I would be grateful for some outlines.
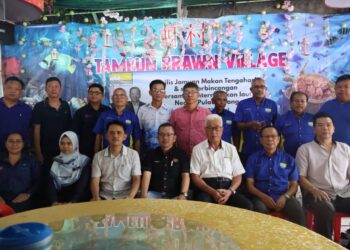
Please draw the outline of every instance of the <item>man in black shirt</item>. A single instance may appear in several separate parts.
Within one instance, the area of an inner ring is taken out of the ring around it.
[[[163,123],[158,130],[158,138],[160,146],[150,152],[146,158],[142,168],[143,174],[141,188],[141,198],[169,198],[186,199],[190,181],[189,174],[189,160],[185,152],[179,149],[174,146],[176,140],[175,129],[170,123]]]
[[[48,97],[34,106],[32,120],[33,118],[34,134],[34,147],[37,160],[47,166],[47,173],[49,172],[49,168],[51,165],[53,157],[57,156],[60,152],[59,147],[59,138],[62,133],[70,129],[71,123],[71,111],[68,103],[60,98],[61,90],[61,81],[56,77],[51,77],[46,80],[45,89]]]
[[[102,102],[104,95],[104,89],[102,85],[96,83],[89,85],[88,92],[88,97],[87,95],[88,104],[77,110],[74,115],[72,125],[72,130],[75,131],[79,138],[79,149],[81,153],[90,157],[90,159],[93,159],[94,153],[94,148],[96,135],[93,133],[93,129],[98,118],[101,113],[109,109],[109,107],[102,104]]]

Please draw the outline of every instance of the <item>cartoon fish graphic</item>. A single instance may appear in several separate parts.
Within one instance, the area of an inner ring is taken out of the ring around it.
[[[76,69],[76,65],[74,64],[73,63],[74,58],[66,54],[60,53],[58,53],[57,59],[53,59],[51,54],[45,57],[46,58],[39,63],[40,67],[46,70],[50,70],[55,71],[58,73],[67,71],[71,73],[72,74],[74,73]]]

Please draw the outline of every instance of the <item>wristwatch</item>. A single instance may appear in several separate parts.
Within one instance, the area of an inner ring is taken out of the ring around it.
[[[229,189],[232,193],[233,196],[236,192],[236,190],[234,190],[231,186]]]
[[[290,199],[291,198],[289,194],[288,196],[287,192],[285,195],[284,193],[284,197],[287,199]]]
[[[188,197],[188,193],[186,192],[181,192],[180,195],[183,195],[186,199]]]

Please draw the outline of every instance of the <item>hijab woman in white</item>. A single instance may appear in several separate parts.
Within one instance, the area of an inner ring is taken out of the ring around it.
[[[58,204],[68,202],[74,202],[83,201],[87,193],[91,171],[90,163],[90,159],[86,156],[79,153],[79,143],[77,135],[71,131],[65,131],[60,137],[59,142],[60,154],[53,159],[53,163],[51,167],[51,173],[52,181],[49,186],[49,198],[52,204]]]

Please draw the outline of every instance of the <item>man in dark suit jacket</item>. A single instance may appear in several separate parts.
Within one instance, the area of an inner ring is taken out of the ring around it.
[[[130,87],[129,96],[131,101],[128,101],[127,106],[127,108],[128,110],[136,115],[140,107],[145,104],[144,102],[140,101],[141,93],[140,89],[137,87],[132,87],[131,89]]]

